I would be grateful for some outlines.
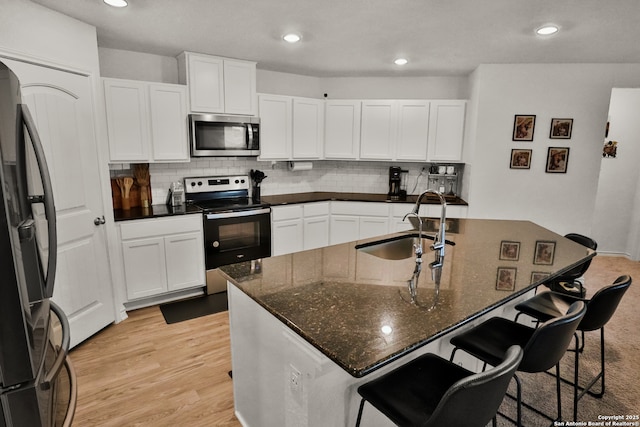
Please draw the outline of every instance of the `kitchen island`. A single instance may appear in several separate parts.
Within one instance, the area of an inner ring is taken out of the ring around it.
[[[433,253],[426,247],[424,256],[425,264],[418,286],[418,305],[409,303],[406,297],[407,280],[413,275],[414,256],[391,260],[355,248],[378,240],[401,237],[403,233],[227,266],[221,269],[229,281],[229,302],[236,413],[243,425],[322,426],[354,425],[358,401],[357,386],[427,351],[449,355],[449,337],[486,316],[499,315],[543,281],[560,274],[594,256],[594,252],[542,227],[526,221],[460,219],[450,226],[439,297],[434,308],[429,310],[434,300],[434,287],[427,264],[432,261]],[[387,425],[371,410],[365,412],[365,425]]]

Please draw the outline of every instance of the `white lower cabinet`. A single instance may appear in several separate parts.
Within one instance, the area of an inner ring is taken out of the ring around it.
[[[329,219],[330,211],[330,202],[315,202],[313,203],[307,203],[303,205],[303,238],[304,242],[303,246],[305,251],[306,250],[329,246],[329,237],[330,223]]]
[[[339,215],[332,214],[330,222],[330,236],[329,240],[331,245],[333,245],[358,240],[360,231],[359,216]]]
[[[409,220],[403,221],[404,216],[412,210],[414,205],[409,203],[360,202],[342,201],[328,201],[326,202],[314,202],[272,207],[272,255],[275,256],[349,242],[414,229]],[[466,218],[468,206],[448,205],[447,210],[447,218]],[[440,204],[423,204],[419,214],[424,217],[440,217]]]
[[[299,204],[285,206],[273,206],[271,215],[272,223],[272,256],[276,256],[301,251],[303,250],[303,205]]]
[[[359,221],[360,225],[359,235],[359,239],[363,239],[377,236],[387,234],[389,229],[389,221],[388,216],[382,217],[370,217],[368,216],[360,217]]]
[[[387,234],[389,231],[389,204],[385,203],[365,202],[351,202],[333,201],[331,207],[330,244],[337,244]]]
[[[126,286],[128,299],[136,299],[156,295],[167,291],[166,260],[164,241],[163,237],[139,239],[122,242]]]
[[[275,256],[328,246],[329,242],[329,210],[330,202],[313,202],[286,206],[272,206],[272,255]]]
[[[392,217],[391,220],[390,232],[398,232],[412,230],[413,227],[409,219],[403,220],[405,215],[410,212],[414,208],[414,204],[405,203],[401,204],[393,204],[391,213]],[[463,218],[467,217],[468,206],[460,205],[446,205],[446,219]],[[420,216],[422,217],[439,218],[441,214],[441,206],[438,204],[423,204],[420,208]]]
[[[189,215],[181,217],[164,218],[128,221],[120,224],[120,231],[127,298],[131,300],[155,296],[174,291],[205,285],[205,273],[202,226],[201,215]]]

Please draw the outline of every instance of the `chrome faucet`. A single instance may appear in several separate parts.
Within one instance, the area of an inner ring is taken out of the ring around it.
[[[417,241],[413,245],[416,257],[414,271],[412,277],[408,282],[409,291],[410,297],[410,302],[415,303],[417,299],[417,288],[419,276],[421,271],[422,263],[422,256],[423,252],[422,241],[422,228],[423,224],[420,217],[417,213],[411,212],[404,216],[403,221],[408,217],[411,216],[417,217],[419,233],[418,234]]]
[[[438,232],[434,237],[434,242],[430,247],[435,253],[435,260],[428,265],[431,270],[432,279],[436,286],[436,293],[433,307],[437,301],[439,295],[441,275],[442,268],[444,264],[445,250],[446,201],[443,194],[434,190],[428,189],[419,196],[412,211],[404,216],[403,221],[408,217],[412,216],[417,218],[418,224],[418,243],[413,244],[416,256],[416,266],[412,278],[409,282],[409,289],[411,297],[411,302],[416,302],[417,286],[418,280],[421,269],[423,249],[422,244],[422,234],[423,222],[419,215],[419,211],[422,200],[427,194],[433,194],[438,196],[441,206],[441,211],[439,228]]]

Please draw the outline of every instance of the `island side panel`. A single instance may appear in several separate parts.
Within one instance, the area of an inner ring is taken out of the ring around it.
[[[235,413],[244,427],[275,426],[293,427],[316,426],[320,427],[353,425],[357,411],[356,386],[364,381],[353,377],[305,341],[229,281],[228,290]]]

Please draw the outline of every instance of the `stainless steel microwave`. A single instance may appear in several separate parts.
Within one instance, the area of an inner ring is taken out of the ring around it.
[[[189,121],[191,152],[191,157],[232,156],[258,156],[260,152],[260,118],[251,116],[234,116],[207,114],[189,114]]]

